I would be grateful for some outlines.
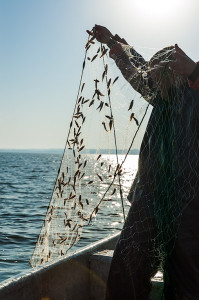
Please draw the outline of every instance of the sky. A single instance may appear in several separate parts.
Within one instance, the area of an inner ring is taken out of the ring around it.
[[[118,34],[123,37],[132,45],[147,59],[160,48],[177,43],[194,61],[199,60],[198,18],[199,6],[199,0],[103,0],[99,1],[93,0],[0,0],[0,149],[34,149],[63,148],[65,143],[76,99],[84,54],[84,47],[87,36],[86,29],[92,29],[95,24],[106,26],[114,34]]]

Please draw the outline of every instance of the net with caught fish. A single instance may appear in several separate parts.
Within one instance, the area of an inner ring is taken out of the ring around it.
[[[138,154],[142,136],[147,122],[143,117],[146,113],[147,104],[126,82],[108,55],[108,48],[96,42],[91,36],[86,47],[79,89],[76,102],[58,175],[49,206],[31,261],[31,265],[35,266],[66,254],[71,247],[76,244],[85,228],[93,225],[96,215],[112,214],[115,206],[115,215],[120,219],[120,223],[123,223],[125,211],[129,210],[129,204],[126,198],[137,169],[137,155],[127,155],[131,154]],[[133,139],[135,145],[132,150]],[[138,134],[138,127],[141,133]]]
[[[139,259],[137,250],[132,256],[132,249],[142,248],[142,255],[164,259],[168,249],[175,239],[183,211],[197,194],[198,179],[197,146],[197,120],[189,115],[195,115],[196,105],[194,101],[198,93],[189,89],[185,80],[173,74],[166,64],[162,67],[157,66],[159,61],[168,61],[172,59],[173,47],[168,47],[158,52],[147,62],[131,47],[127,45],[122,46],[123,50],[121,56],[114,58],[116,63],[108,56],[109,49],[95,41],[90,34],[85,49],[85,55],[79,89],[65,148],[57,178],[50,203],[31,261],[31,266],[36,266],[66,254],[80,239],[84,231],[91,227],[94,222],[100,222],[104,212],[106,223],[114,211],[118,213],[116,218],[125,218],[129,208],[129,203],[126,198],[133,202],[130,213],[121,235],[121,255],[127,265],[136,263]],[[193,105],[188,114],[186,105],[187,97]],[[136,172],[135,154],[139,154],[138,172]],[[151,246],[147,252],[142,247],[144,243]]]

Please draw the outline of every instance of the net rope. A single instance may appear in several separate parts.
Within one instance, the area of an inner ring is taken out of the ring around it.
[[[61,163],[49,206],[35,249],[30,262],[33,267],[44,263],[64,255],[74,247],[85,231],[89,234],[87,229],[100,220],[104,211],[107,219],[115,212],[120,219],[127,215],[130,205],[126,198],[130,200],[133,208],[128,216],[121,234],[120,245],[120,254],[126,265],[135,265],[134,272],[139,265],[140,256],[148,256],[151,260],[151,265],[164,263],[166,256],[175,243],[182,215],[186,208],[197,195],[199,183],[198,168],[198,123],[195,100],[198,93],[189,89],[186,80],[172,73],[167,63],[162,67],[156,65],[162,60],[168,62],[172,59],[173,47],[168,47],[156,53],[147,63],[131,48],[131,54],[136,73],[129,69],[125,74],[121,70],[119,59],[116,63],[108,55],[109,49],[95,41],[90,35],[85,48],[85,55],[77,98]],[[137,168],[133,161],[135,153],[139,154],[138,173]],[[185,113],[187,100],[193,104],[189,113]],[[124,62],[127,57],[121,57]],[[147,250],[143,245],[147,244]]]

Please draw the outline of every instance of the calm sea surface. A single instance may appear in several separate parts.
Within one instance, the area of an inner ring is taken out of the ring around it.
[[[30,269],[29,261],[34,249],[46,212],[49,203],[61,160],[62,154],[20,152],[22,153],[10,152],[0,152],[0,233],[1,237],[0,254],[0,281],[2,281],[26,271]],[[107,220],[106,207],[103,207],[101,214],[104,215],[98,220],[97,218],[93,225],[86,229],[82,237],[76,247],[81,247],[118,231],[122,228],[123,220],[122,209],[120,203],[115,203],[111,214]],[[130,164],[135,170],[137,167],[137,156],[132,155]],[[128,177],[126,189],[128,189],[133,179]],[[106,223],[105,228],[102,224]]]

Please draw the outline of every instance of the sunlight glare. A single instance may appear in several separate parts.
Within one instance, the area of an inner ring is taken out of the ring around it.
[[[181,9],[183,5],[182,5],[184,1],[182,0],[166,0],[168,1],[162,0],[137,0],[133,1],[128,1],[129,5],[133,8],[135,13],[141,14],[145,18],[149,17],[158,18],[167,17],[168,21],[170,16],[177,13],[178,9],[182,10]]]

